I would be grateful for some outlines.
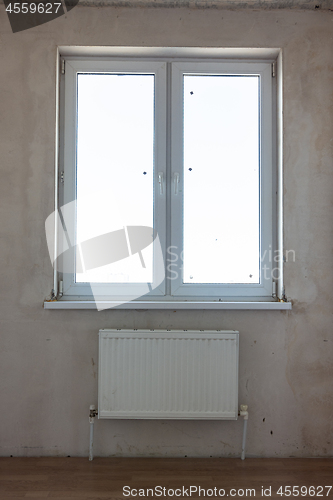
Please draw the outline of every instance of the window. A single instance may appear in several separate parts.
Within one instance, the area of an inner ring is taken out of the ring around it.
[[[272,57],[234,59],[198,49],[148,49],[138,56],[128,48],[124,55],[102,57],[62,56],[66,71],[60,76],[60,109],[59,174],[57,194],[58,211],[53,216],[57,228],[55,269],[62,301],[96,301],[108,303],[127,303],[127,307],[174,306],[218,307],[224,303],[275,302],[282,296],[282,264],[275,257],[280,245],[277,188],[277,140],[276,83],[272,74]]]

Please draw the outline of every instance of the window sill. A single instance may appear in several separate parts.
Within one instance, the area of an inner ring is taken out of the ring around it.
[[[142,301],[122,303],[120,304],[115,301],[98,301],[102,309],[109,309],[113,308],[122,309],[174,309],[199,309],[232,310],[292,310],[292,302],[266,301],[249,301],[229,302],[225,301],[221,302],[215,301],[208,302],[198,301],[179,301],[175,302],[159,301]],[[56,301],[44,301],[44,309],[97,309],[96,301],[88,300],[60,300]]]

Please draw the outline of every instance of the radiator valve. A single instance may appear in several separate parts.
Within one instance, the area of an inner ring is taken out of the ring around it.
[[[94,421],[94,419],[97,415],[98,417],[98,409],[97,411],[95,405],[90,405],[89,420],[90,423],[93,423]]]
[[[244,417],[245,420],[249,419],[248,418],[248,405],[240,405],[240,416]]]

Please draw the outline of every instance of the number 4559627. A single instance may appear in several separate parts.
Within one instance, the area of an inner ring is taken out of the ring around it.
[[[59,3],[29,3],[25,2],[21,4],[16,2],[15,3],[11,3],[7,6],[6,11],[10,13],[19,14],[17,13],[29,14],[29,13],[33,14],[37,12],[42,13],[56,14],[61,6],[61,2]]]
[[[333,486],[280,486],[277,492],[277,495],[286,496],[305,496],[310,497],[314,496],[319,497],[328,496]]]

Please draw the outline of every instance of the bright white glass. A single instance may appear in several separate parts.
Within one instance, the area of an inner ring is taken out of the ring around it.
[[[259,283],[260,228],[259,157],[259,76],[184,75],[184,207],[183,211],[184,223],[183,283],[221,283],[232,284]]]
[[[92,238],[118,230],[124,231],[127,226],[153,226],[154,201],[153,196],[154,146],[154,75],[124,74],[78,74],[77,152],[77,167],[76,171],[77,199],[76,237],[79,244]],[[142,257],[146,267],[142,267],[142,262],[138,253],[110,264],[80,273],[76,272],[76,282],[109,283],[150,283],[153,278],[153,254],[151,245],[142,250]]]

